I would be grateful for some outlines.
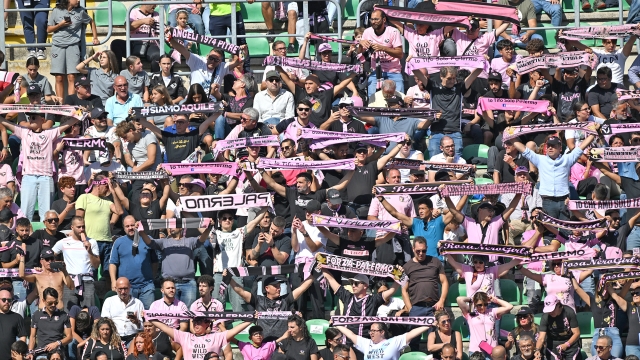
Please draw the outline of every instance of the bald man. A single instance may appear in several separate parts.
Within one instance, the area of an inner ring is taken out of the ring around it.
[[[501,345],[497,345],[499,346],[494,347],[491,353],[491,359],[494,360],[506,360],[506,356],[507,354],[506,349]]]
[[[143,315],[144,307],[141,301],[131,296],[131,289],[129,280],[124,277],[120,277],[115,281],[116,286],[117,296],[112,296],[106,299],[103,305],[101,316],[111,318],[115,324],[118,332],[122,340],[128,344],[134,337],[139,332],[143,330]]]
[[[105,111],[108,115],[107,121],[109,126],[113,126],[123,121],[128,117],[129,109],[133,107],[143,107],[143,102],[140,96],[129,91],[129,85],[126,78],[123,76],[117,76],[114,81],[114,95],[107,99],[105,105]]]
[[[154,292],[155,290],[153,281],[155,272],[157,269],[157,258],[154,251],[143,241],[139,241],[135,245],[136,231],[136,221],[134,217],[130,215],[124,218],[123,223],[124,230],[126,235],[119,238],[114,242],[111,253],[109,268],[109,272],[112,286],[112,290],[117,292],[116,280],[118,276],[126,278],[131,282],[131,295],[141,301],[146,309],[150,307],[154,300]]]
[[[456,351],[456,348],[449,343],[446,343],[441,349],[441,360],[461,360],[462,356],[462,354],[458,355]]]

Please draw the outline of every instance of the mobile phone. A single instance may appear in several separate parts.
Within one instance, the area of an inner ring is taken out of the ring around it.
[[[60,271],[64,268],[64,264],[63,262],[55,261],[53,262],[51,262],[50,266],[52,271]]]
[[[135,313],[130,311],[127,312],[127,317],[134,317],[135,315]]]
[[[71,17],[69,16],[64,16],[64,20],[67,22],[71,22]]]

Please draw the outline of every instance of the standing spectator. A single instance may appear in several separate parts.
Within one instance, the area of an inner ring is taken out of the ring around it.
[[[164,278],[161,282],[161,292],[163,296],[162,298],[153,302],[148,311],[158,312],[159,311],[187,311],[188,307],[181,301],[175,297],[176,289],[175,280],[172,278]],[[163,320],[163,323],[174,329],[179,329],[186,332],[189,328],[189,321],[186,319],[167,319]]]
[[[27,332],[25,326],[24,318],[19,314],[12,311],[11,308],[13,298],[12,289],[13,288],[7,285],[0,286],[0,330],[0,353],[7,354],[11,353],[10,346],[17,339],[22,341],[26,341]]]
[[[252,243],[252,247],[248,252],[247,259],[257,261],[257,266],[275,266],[287,264],[292,248],[290,235],[285,235],[284,232],[286,224],[285,218],[281,216],[276,216],[265,231],[261,231],[254,239]],[[258,284],[265,277],[259,277],[256,282],[252,290],[257,290],[258,287],[261,288]]]
[[[478,292],[482,292],[490,296],[496,296],[496,290],[493,285],[512,268],[522,261],[518,259],[513,259],[507,263],[492,266],[488,266],[489,261],[489,257],[485,255],[475,255],[471,256],[471,262],[473,266],[458,263],[451,254],[446,254],[447,262],[451,265],[461,278],[465,278],[466,289],[466,293],[470,298]]]
[[[589,66],[583,73],[583,76],[580,76],[581,71],[577,68],[566,68],[561,71],[556,71],[553,78],[551,79],[552,83],[551,90],[557,94],[558,93],[556,107],[560,121],[565,122],[574,114],[574,104],[579,101],[586,102],[586,93],[591,78],[592,70]]]
[[[476,292],[472,298],[468,297],[458,297],[457,302],[464,317],[467,321],[469,325],[470,335],[469,352],[482,351],[480,347],[481,342],[487,343],[492,347],[498,346],[498,338],[495,327],[496,323],[502,315],[510,312],[513,307],[510,303],[496,297],[490,296],[482,292]],[[471,309],[476,312],[474,316],[471,315]],[[498,305],[489,307],[489,303]],[[469,307],[471,302],[474,308]]]
[[[281,121],[295,116],[294,109],[294,99],[292,93],[282,88],[282,79],[279,73],[275,70],[271,70],[265,74],[265,79],[266,89],[257,93],[254,98],[253,107],[259,112],[260,116],[259,121],[267,124],[276,125]]]
[[[117,196],[114,196],[113,186],[118,186],[114,181],[102,175],[95,175],[87,193],[80,195],[77,200],[75,206],[77,216],[85,219],[87,224],[86,229],[86,235],[90,238],[98,242],[100,256],[102,268],[103,276],[107,277],[109,266],[109,260],[113,242],[111,229],[117,220],[117,218],[123,214],[123,209]],[[111,194],[112,201],[106,198],[108,194]]]
[[[604,119],[609,119],[612,111],[614,108],[614,104],[617,100],[617,95],[616,90],[618,86],[617,83],[612,83],[612,70],[608,67],[602,67],[597,70],[596,79],[596,85],[589,90],[588,97],[588,103],[591,108],[591,113],[596,117]],[[588,142],[590,145],[591,141]]]
[[[63,103],[64,105],[81,106],[88,110],[92,110],[95,108],[102,108],[103,106],[102,101],[99,96],[91,93],[91,82],[88,76],[82,74],[75,78],[74,86],[75,92],[66,96]]]
[[[109,114],[101,105],[92,109],[90,114],[92,126],[88,127],[85,131],[84,136],[88,138],[101,138],[105,139],[107,143],[113,145],[114,149],[113,154],[118,162],[123,163],[122,148],[122,139],[115,134],[116,127],[108,124],[107,118]],[[97,162],[101,164],[111,160],[114,156],[109,156],[108,151],[95,150],[93,151],[86,151],[84,155],[84,163],[87,164]],[[107,150],[109,147],[107,144]]]
[[[100,310],[94,306],[88,308],[86,307],[80,308],[79,306],[73,305],[69,311],[70,325],[71,325],[73,341],[68,345],[69,359],[74,360],[81,358],[81,354],[78,353],[78,348],[83,349],[87,341],[90,337],[94,326],[100,318]]]
[[[154,293],[155,287],[153,282],[154,276],[154,271],[157,270],[157,260],[154,251],[145,243],[136,242],[136,219],[130,215],[123,219],[123,224],[125,235],[115,240],[111,251],[109,263],[109,272],[113,291],[118,291],[116,281],[117,276],[128,279],[130,289],[132,297],[139,299],[143,304],[145,309],[149,309],[154,300]]]
[[[514,53],[513,44],[508,40],[504,39],[495,43],[496,49],[500,56],[495,58],[491,60],[491,69],[494,71],[502,74],[502,83],[506,85],[507,89],[509,86],[511,81],[511,77],[506,72],[507,68],[515,63],[522,58],[522,56]]]
[[[463,356],[457,354],[463,354],[462,346],[463,346],[461,333],[457,330],[453,330],[449,314],[445,310],[440,310],[435,313],[436,325],[436,329],[428,334],[427,339],[427,350],[433,355],[434,359],[445,360],[446,351],[445,347],[448,345],[455,348],[456,360],[461,360]]]
[[[42,309],[34,312],[31,321],[31,330],[29,338],[29,350],[34,350],[36,347],[43,348],[47,351],[52,351],[57,349],[61,349],[72,341],[71,328],[69,320],[69,315],[64,311],[57,308],[59,295],[57,291],[52,288],[46,288],[43,292],[41,299],[44,305]]]
[[[504,5],[515,6],[518,11],[518,15],[520,19],[520,26],[523,28],[533,28],[537,27],[536,8],[531,0],[499,0],[499,5]],[[507,35],[506,30],[496,35],[500,35],[498,41],[505,39],[511,41],[516,46],[520,48],[525,48],[528,42],[533,39],[543,40],[542,36],[534,30],[530,30],[524,31],[519,34],[515,34]],[[494,20],[494,26],[497,28],[502,25],[503,21],[499,20]]]
[[[525,194],[518,203],[516,207],[509,217],[509,227],[508,244],[518,245],[523,241],[519,240],[515,240],[525,232],[533,229],[532,212],[533,209],[542,207],[542,198],[539,194],[538,190],[535,187],[532,194]],[[520,166],[515,169],[516,182],[526,182],[530,181],[528,167]],[[499,202],[503,204],[510,203],[516,195],[513,193],[500,195]]]
[[[106,104],[107,99],[113,95],[113,87],[115,79],[118,76],[121,62],[116,59],[116,54],[112,51],[109,50],[96,52],[92,57],[81,62],[75,68],[82,74],[88,75],[91,82],[91,87],[94,93],[101,99],[103,106]],[[85,67],[93,60],[98,60],[99,64],[99,68]]]
[[[557,359],[564,360],[573,359],[576,354],[580,352],[579,340],[580,338],[580,330],[575,311],[569,307],[562,304],[558,298],[554,295],[547,295],[544,301],[544,312],[540,324],[540,332],[536,344],[536,350],[542,352],[544,347],[555,355]]]
[[[32,237],[41,241],[44,248],[48,248],[50,249],[60,240],[64,239],[66,235],[58,230],[59,218],[59,214],[54,210],[50,210],[44,214],[44,218],[42,222],[44,223],[45,227],[41,229],[34,231],[31,235]]]
[[[214,287],[215,283],[214,279],[209,275],[202,275],[197,280],[200,297],[191,304],[190,310],[194,312],[204,312],[209,311],[220,312],[224,312],[224,306],[219,300],[212,298],[212,293],[215,289]],[[217,322],[212,324],[212,332],[217,332],[226,330],[224,322]],[[190,331],[193,332],[193,320],[190,320]]]
[[[208,25],[207,27],[211,36],[224,36],[228,34],[228,31],[234,31],[238,35],[245,35],[246,33],[245,26],[241,9],[240,4],[236,3],[235,6],[235,10],[233,8],[233,4],[229,3],[208,3],[208,11],[205,11],[205,15],[204,18],[207,19],[206,15],[208,12]],[[243,37],[237,39],[237,45],[246,45],[246,39]],[[236,14],[236,23],[232,25],[231,18],[231,13],[233,10]]]
[[[3,118],[0,118],[0,123],[5,126],[7,130],[12,131],[14,135],[21,139],[21,145],[24,150],[22,176],[21,206],[25,209],[27,218],[32,222],[36,201],[38,202],[39,213],[43,214],[51,208],[55,189],[53,177],[54,170],[53,165],[53,149],[58,137],[79,120],[72,118],[59,126],[45,130],[43,126],[45,119],[42,113],[27,113],[29,123],[27,127],[12,124]]]
[[[398,360],[400,356],[400,352],[412,339],[420,338],[423,333],[430,329],[430,327],[424,326],[418,327],[406,333],[391,338],[386,323],[376,322],[371,324],[369,332],[370,339],[365,338],[357,335],[345,327],[341,326],[337,327],[345,336],[355,344],[355,348],[365,355],[365,359],[382,358],[392,360]]]
[[[143,107],[143,103],[140,96],[129,91],[129,84],[124,76],[118,75],[120,76],[115,77],[113,87],[115,94],[107,99],[105,103],[105,113],[110,116],[107,120],[108,125],[111,126],[117,125],[128,118],[130,109],[136,107]]]
[[[516,170],[520,169],[522,174],[526,170],[528,174],[529,161],[523,157],[514,145],[514,142],[520,142],[520,138],[514,138],[516,139],[507,140],[503,142],[504,149],[497,154],[497,160],[495,164],[495,170],[493,173],[493,179],[495,184],[504,183],[511,183],[516,182],[516,176],[517,178]]]
[[[75,216],[71,222],[71,231],[70,236],[62,240],[58,241],[52,250],[57,255],[62,253],[64,260],[68,267],[68,271],[76,285],[74,290],[65,289],[63,295],[64,303],[64,307],[68,309],[73,305],[78,305],[90,307],[94,305],[94,297],[95,289],[93,275],[93,270],[98,268],[100,264],[99,249],[96,240],[88,237],[85,232],[85,220],[79,216]]]
[[[101,314],[102,318],[108,318],[112,320],[122,341],[128,343],[133,340],[136,334],[143,330],[143,317],[144,305],[140,300],[132,296],[130,292],[131,288],[129,280],[124,277],[120,277],[115,283],[115,287],[117,292],[117,296],[112,296],[106,299],[103,304]]]
[[[10,249],[1,253],[0,260],[3,268],[14,268],[25,263],[30,268],[38,267],[41,263],[41,258],[44,248],[42,242],[30,236],[31,224],[26,218],[22,217],[15,221],[15,238],[6,225],[10,220],[7,219],[9,214],[4,210],[2,216],[5,222],[3,240],[7,241],[7,245]],[[22,279],[17,278],[12,280],[12,284],[15,292],[19,299],[23,299],[27,297],[28,291]]]
[[[318,349],[315,340],[311,337],[304,319],[297,315],[291,315],[288,319],[288,337],[284,338],[279,344],[279,353],[284,354],[288,360],[288,358],[294,358],[302,360],[318,360]]]
[[[156,6],[155,4],[144,4],[133,10],[129,14],[129,19],[131,30],[131,45],[130,43],[131,54],[139,55],[147,60],[151,63],[151,72],[156,72],[160,70],[158,63],[161,53],[158,40],[147,40],[137,41],[132,39],[139,38],[158,37],[158,33],[159,13],[154,10]],[[110,49],[115,53],[118,64],[121,64],[122,60],[126,55],[126,44],[125,40],[118,39],[112,41]],[[141,51],[146,42],[146,52],[142,53]]]
[[[304,80],[310,73],[308,69],[302,68],[296,68],[288,66],[282,66],[282,67],[288,75],[290,79],[294,82],[299,85],[304,85]],[[285,43],[280,40],[275,40],[271,46],[273,56],[287,56],[287,47]],[[269,71],[276,70],[274,65],[269,65],[264,67],[264,71],[262,81],[260,85],[260,90],[265,90],[267,87],[267,75]]]
[[[625,349],[625,353],[627,357],[632,356],[640,356],[640,346],[639,342],[640,334],[640,322],[630,321],[628,334],[626,338]],[[632,298],[624,304],[621,304],[620,308],[625,311],[629,319],[637,317],[640,312],[640,289],[636,288],[632,290]]]
[[[150,130],[138,131],[134,122],[123,122],[118,125],[115,132],[117,136],[128,142],[124,155],[124,162],[131,168],[133,172],[150,171],[154,171],[162,161],[162,154],[156,137]],[[132,190],[137,191],[142,187],[143,181],[137,180],[132,183]]]
[[[55,75],[56,83],[56,93],[61,97],[64,91],[64,76],[66,73],[68,94],[72,94],[76,91],[74,85],[77,72],[76,67],[83,55],[83,50],[86,46],[84,34],[86,28],[86,24],[90,23],[92,31],[94,45],[98,45],[100,42],[98,38],[96,25],[83,7],[79,6],[79,1],[75,0],[69,0],[57,2],[48,21],[47,33],[52,33],[52,38],[51,57],[55,60],[51,62],[50,74]]]
[[[63,195],[52,204],[52,210],[58,214],[58,222],[55,224],[58,230],[70,230],[71,220],[75,215],[76,189],[76,182],[74,178],[70,177],[60,177],[58,181],[59,194]]]
[[[57,159],[58,167],[57,177],[69,176],[75,179],[79,192],[85,192],[87,180],[84,174],[83,151],[81,150],[69,148],[65,139],[78,139],[80,136],[82,125],[81,123],[75,123],[72,127],[66,130],[62,138],[58,142],[54,150],[53,158]]]
[[[106,359],[121,360],[125,360],[126,349],[118,333],[114,321],[107,317],[103,317],[93,326],[93,330],[90,339],[87,340],[82,357],[83,360],[88,360],[93,359],[100,360],[101,353]]]
[[[35,1],[34,2],[21,0],[16,0],[17,9],[27,9],[24,11],[20,11],[19,13],[23,28],[25,40],[28,44],[39,44],[28,47],[29,57],[37,57],[38,60],[45,60],[46,56],[44,50],[46,49],[41,45],[46,43],[47,37],[47,27],[48,11],[30,11],[33,9],[46,9],[50,7],[49,0]],[[37,26],[37,43],[36,40],[35,26]]]
[[[173,60],[170,55],[162,54],[159,60],[160,72],[156,72],[151,74],[149,87],[152,89],[159,85],[164,85],[168,91],[173,104],[179,104],[187,97],[187,90],[185,87],[181,76],[173,73]]]
[[[25,275],[25,262],[21,255],[17,255],[20,260],[19,270],[19,274],[21,278],[30,283],[35,283],[39,297],[43,298],[44,294],[41,292],[47,287],[55,289],[58,294],[62,295],[65,287],[69,289],[75,289],[74,284],[72,279],[67,271],[65,262],[62,263],[62,268],[54,271],[51,266],[51,263],[54,259],[54,251],[47,249],[42,252],[40,258],[41,272],[37,274]],[[63,302],[64,298],[59,298],[57,305],[58,309],[63,310],[65,309],[65,305]],[[22,244],[23,252],[26,248],[25,244]]]

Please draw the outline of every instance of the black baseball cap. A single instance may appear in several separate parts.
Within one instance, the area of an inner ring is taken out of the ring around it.
[[[533,315],[533,311],[528,307],[523,307],[521,308],[520,308],[516,315],[516,316]]]
[[[411,175],[425,175],[425,171],[421,169],[411,169],[410,172]]]
[[[472,18],[469,22],[471,26],[470,27],[469,31],[474,31],[480,28],[480,20],[476,18]]]
[[[91,118],[94,119],[100,118],[100,117],[108,115],[109,113],[105,111],[105,109],[100,107],[96,107],[91,110]]]
[[[305,210],[306,208],[306,211],[311,213],[314,212],[321,210],[321,203],[316,200],[310,200],[306,205]]]
[[[284,282],[283,280],[275,276],[269,276],[271,277],[267,277],[263,282],[263,286],[267,286],[270,285],[274,286],[279,287],[280,284]]]
[[[43,92],[38,84],[32,84],[28,86],[27,91],[27,95],[33,95],[40,94]]]
[[[399,97],[394,95],[386,99],[386,102],[388,106],[396,105],[400,104],[398,105],[404,106],[405,104],[403,100]]]
[[[502,76],[499,72],[493,71],[491,72],[490,72],[488,77],[488,81],[497,81],[501,83],[503,80]]]
[[[77,78],[76,79],[74,86],[75,84],[75,87],[81,86],[86,87],[91,85],[91,83],[88,77],[86,76],[81,76]]]
[[[41,259],[53,259],[55,256],[54,252],[50,249],[45,249],[45,250],[41,252]]]
[[[562,143],[559,137],[555,136],[552,136],[547,139],[546,144],[549,146],[557,146],[562,145]]]
[[[329,202],[333,205],[337,205],[342,203],[343,201],[342,199],[339,191],[335,189],[330,189],[328,190],[327,191],[327,197]]]

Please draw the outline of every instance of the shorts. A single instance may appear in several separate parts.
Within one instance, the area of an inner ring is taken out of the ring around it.
[[[59,47],[53,44],[50,51],[51,61],[51,66],[50,73],[54,75],[79,74],[79,72],[75,67],[81,62],[80,49],[80,45],[73,45],[65,47]]]

